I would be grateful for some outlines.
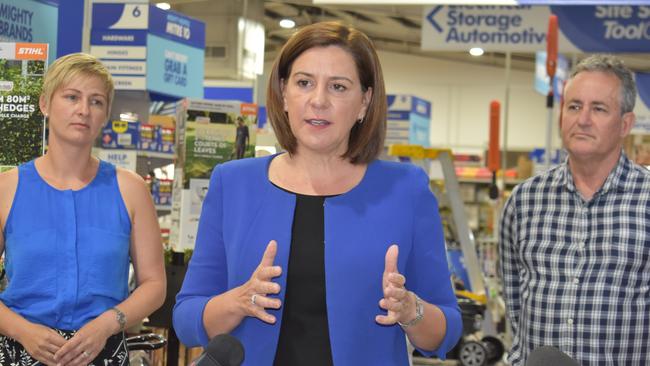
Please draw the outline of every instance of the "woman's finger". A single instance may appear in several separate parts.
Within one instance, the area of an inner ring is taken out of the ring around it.
[[[258,281],[254,287],[254,293],[267,295],[265,294],[278,294],[280,291],[280,285],[274,282],[266,281]]]
[[[264,309],[260,307],[256,307],[253,312],[253,316],[267,323],[271,324],[275,324],[276,320],[275,316],[272,315],[263,310]]]
[[[270,266],[268,267],[261,267],[256,271],[256,275],[254,277],[259,280],[265,281],[279,276],[282,274],[282,270],[280,266]]]
[[[399,273],[388,273],[387,276],[387,281],[392,284],[398,287],[404,287],[406,280],[405,276]]]
[[[272,298],[265,296],[261,294],[255,294],[257,295],[253,295],[255,300],[253,305],[253,301],[251,301],[251,305],[262,308],[266,308],[279,309],[281,306],[281,300],[276,298]],[[253,300],[253,298],[250,299]]]
[[[384,297],[387,298],[392,298],[401,301],[407,296],[408,292],[406,289],[389,286],[389,287],[385,288],[384,291]]]

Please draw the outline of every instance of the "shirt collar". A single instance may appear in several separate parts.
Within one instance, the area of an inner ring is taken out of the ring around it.
[[[598,191],[596,194],[602,194],[614,189],[625,190],[629,175],[632,170],[632,163],[626,155],[624,151],[621,151],[618,162],[612,171],[611,171],[602,187]],[[575,192],[576,189],[573,177],[569,168],[568,156],[561,165],[556,170],[552,181],[554,186],[564,186],[569,192]]]

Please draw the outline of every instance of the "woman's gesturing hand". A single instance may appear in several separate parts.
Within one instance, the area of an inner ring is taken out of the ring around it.
[[[379,301],[379,305],[382,309],[387,310],[387,315],[377,315],[376,320],[379,324],[386,325],[392,325],[398,322],[407,323],[416,317],[416,309],[415,296],[410,293],[405,287],[406,278],[398,272],[397,264],[398,258],[398,245],[391,245],[386,253],[385,260],[385,268],[382,280],[382,285],[384,297]]]
[[[267,246],[260,263],[249,280],[240,289],[238,296],[238,300],[246,315],[256,317],[265,322],[272,324],[276,321],[276,317],[264,311],[266,308],[277,309],[281,308],[281,300],[267,296],[269,294],[278,294],[281,290],[280,285],[272,281],[272,279],[281,275],[282,271],[281,266],[274,266],[273,264],[277,251],[277,241],[271,240]]]

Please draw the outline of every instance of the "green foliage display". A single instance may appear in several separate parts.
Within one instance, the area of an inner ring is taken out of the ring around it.
[[[38,101],[42,86],[42,76],[45,67],[43,61],[24,61],[0,60],[0,81],[6,85],[13,83],[13,88],[9,91],[0,91],[0,165],[13,166],[23,163],[41,155],[43,150],[43,141],[44,121],[43,116],[38,106]],[[24,74],[23,62],[26,62],[26,69]]]

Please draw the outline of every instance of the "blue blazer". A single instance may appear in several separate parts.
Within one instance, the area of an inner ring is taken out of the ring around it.
[[[443,341],[435,353],[441,359],[455,345],[462,332],[461,316],[451,284],[437,202],[430,190],[428,176],[415,165],[376,160],[370,164],[361,182],[347,193],[325,200],[325,265],[326,297],[332,356],[335,365],[408,365],[405,334],[399,325],[385,326],[375,323],[375,315],[385,313],[377,304],[383,295],[382,286],[385,253],[391,244],[399,244],[398,270],[406,276],[406,287],[428,302],[438,305],[446,317],[447,331]],[[279,245],[275,263],[283,268],[283,274],[274,280],[283,288],[278,298],[284,299],[295,202],[295,196],[273,185],[268,178],[268,167],[274,156],[261,158],[238,160],[219,165],[214,169],[202,210],[194,253],[174,309],[174,328],[180,340],[188,346],[206,345],[209,341],[202,320],[202,313],[207,302],[214,296],[246,283],[256,268],[269,241],[275,239]],[[278,320],[273,326],[251,317],[246,318],[231,333],[243,343],[246,354],[244,365],[261,366],[273,364],[282,320],[282,309],[269,311]]]

